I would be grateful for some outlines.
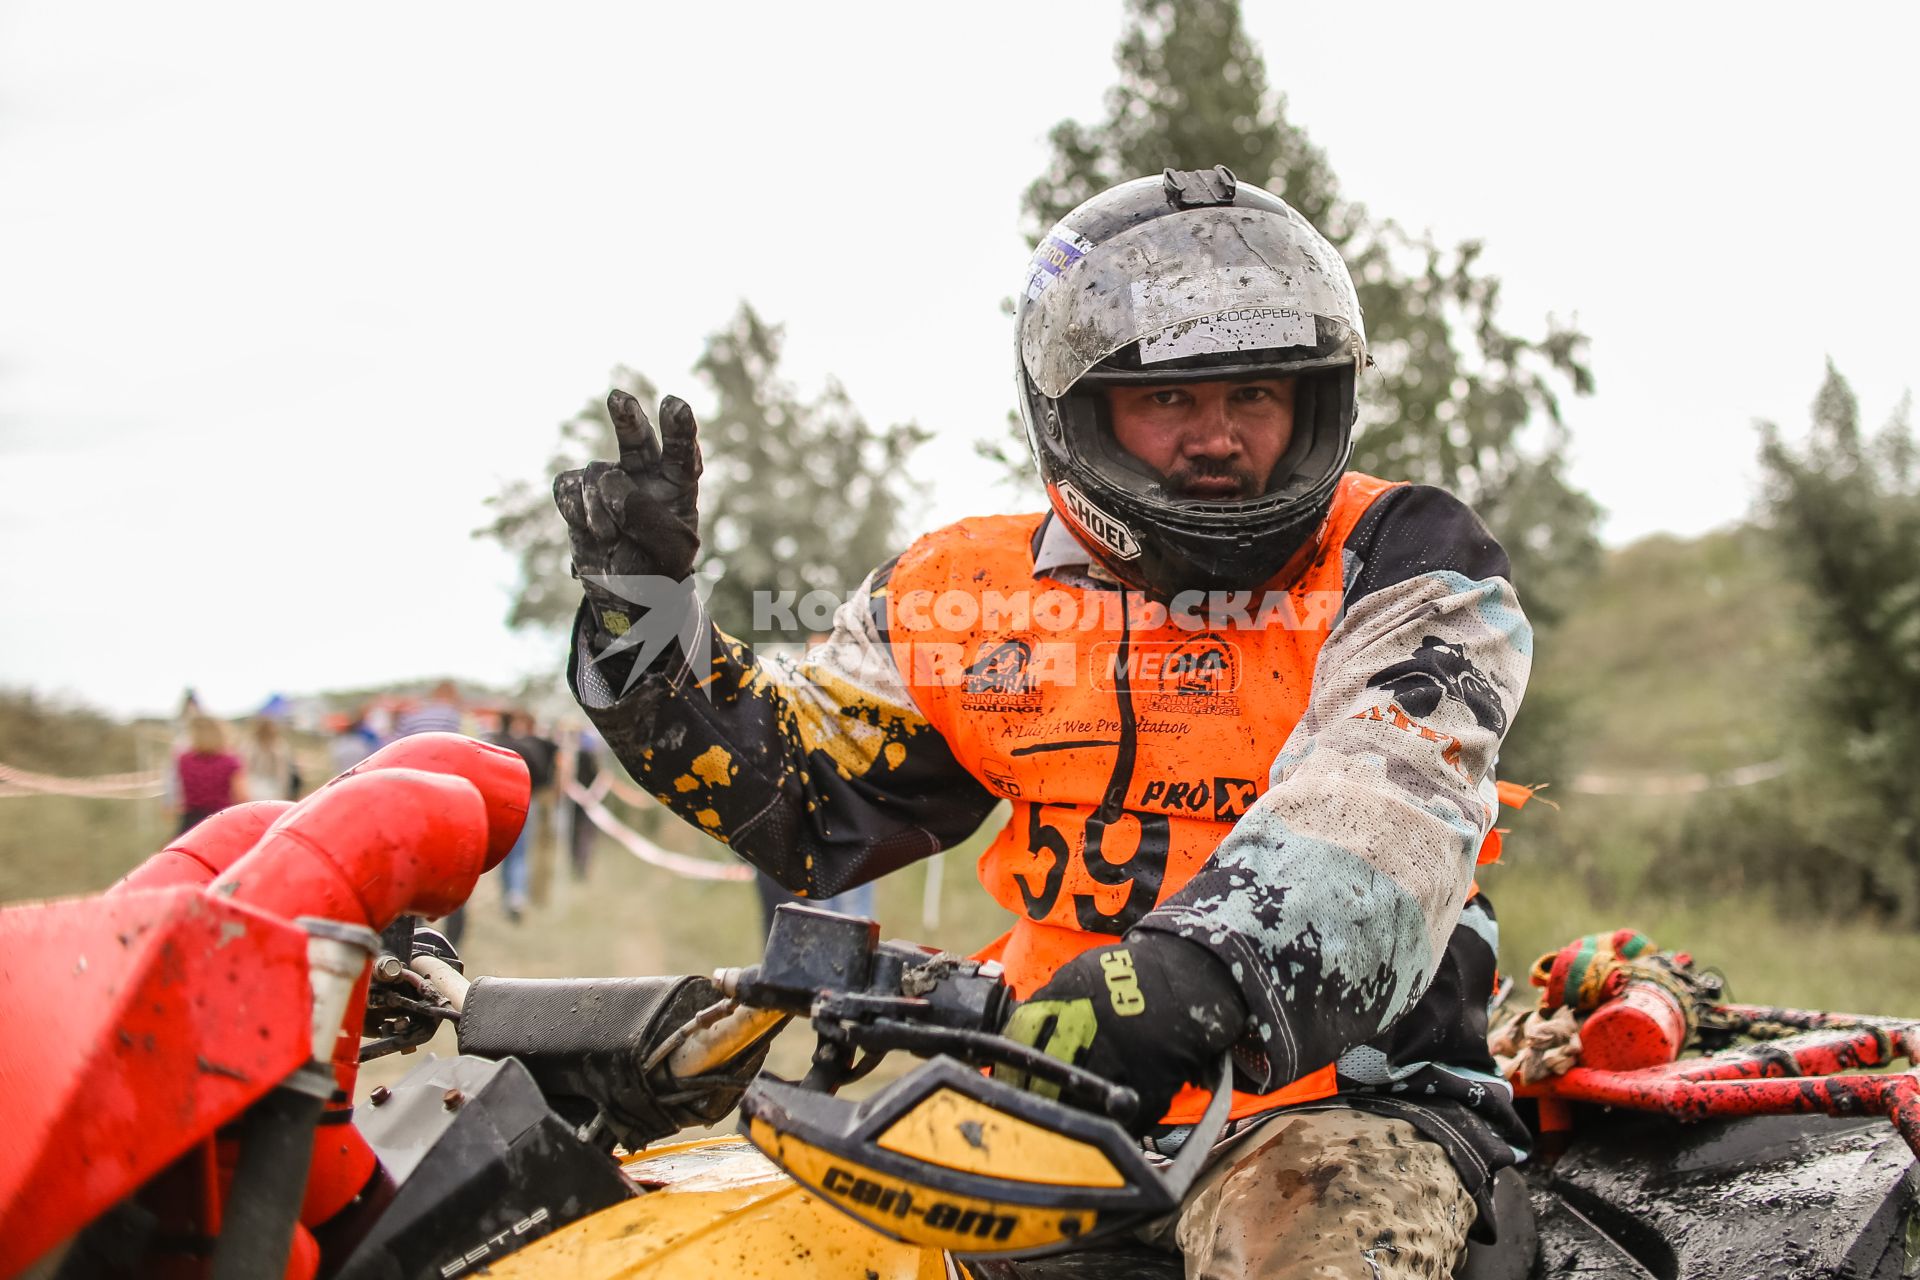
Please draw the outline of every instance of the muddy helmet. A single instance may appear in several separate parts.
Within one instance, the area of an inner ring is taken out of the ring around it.
[[[1022,416],[1052,506],[1106,571],[1122,583],[1168,598],[1185,590],[1250,589],[1273,581],[1318,534],[1349,458],[1357,405],[1357,373],[1367,360],[1360,308],[1346,266],[1330,243],[1283,200],[1219,168],[1131,180],[1096,196],[1063,217],[1036,248],[1016,311],[1017,380]],[[1191,498],[1170,490],[1157,473],[1117,445],[1109,422],[1105,389],[1114,385],[1295,377],[1294,437],[1258,497],[1220,501]]]

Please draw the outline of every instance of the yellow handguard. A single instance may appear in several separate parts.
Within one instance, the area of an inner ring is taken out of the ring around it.
[[[863,1103],[855,1103],[762,1075],[742,1100],[743,1131],[768,1158],[824,1201],[890,1238],[965,1254],[1032,1256],[1085,1245],[1089,1239],[1120,1232],[1172,1211],[1180,1202],[1228,1117],[1230,1070],[1225,1064],[1208,1110],[1172,1164],[1158,1170],[1118,1122],[1009,1085],[944,1056],[934,1058]]]

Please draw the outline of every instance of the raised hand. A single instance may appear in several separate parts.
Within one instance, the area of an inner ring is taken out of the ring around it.
[[[556,504],[569,529],[574,571],[605,634],[624,635],[632,619],[636,592],[622,583],[650,577],[678,582],[689,578],[699,553],[698,481],[702,468],[695,417],[686,402],[668,395],[660,405],[661,434],[658,438],[635,397],[616,389],[606,401],[619,446],[618,463],[601,460],[557,476],[553,487]]]

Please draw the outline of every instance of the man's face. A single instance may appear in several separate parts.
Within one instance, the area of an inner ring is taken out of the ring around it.
[[[1119,446],[1162,475],[1173,493],[1186,498],[1217,501],[1249,499],[1265,492],[1274,467],[1293,438],[1295,379],[1282,378],[1118,386],[1107,389],[1112,426]]]

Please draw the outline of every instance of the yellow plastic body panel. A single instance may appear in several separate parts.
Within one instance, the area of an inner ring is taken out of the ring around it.
[[[1124,1178],[1103,1152],[1092,1146],[1006,1114],[954,1091],[943,1089],[927,1097],[878,1138],[877,1146],[921,1161],[966,1172],[1040,1184],[1116,1188],[1124,1186]]]
[[[778,1130],[757,1117],[750,1122],[753,1141],[796,1178],[877,1231],[935,1249],[975,1253],[1027,1251],[1073,1239],[1095,1229],[1097,1216],[1082,1209],[1045,1208],[958,1195],[857,1166],[845,1158]]]
[[[660,1188],[570,1225],[490,1266],[489,1280],[708,1280],[799,1280],[803,1277],[872,1277],[876,1280],[945,1280],[949,1273],[941,1251],[884,1238],[806,1192],[742,1139],[724,1138],[679,1144],[650,1152],[624,1166],[635,1181]]]

